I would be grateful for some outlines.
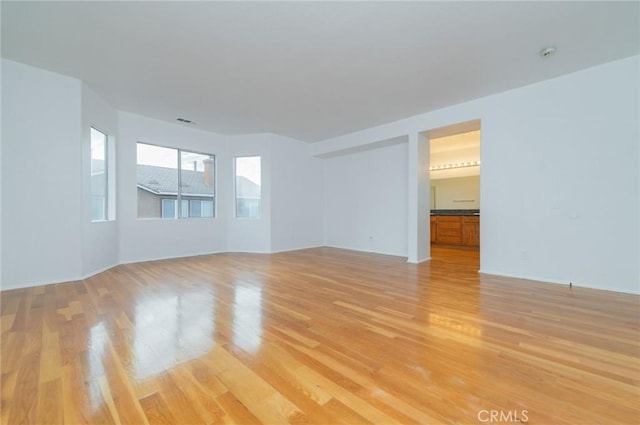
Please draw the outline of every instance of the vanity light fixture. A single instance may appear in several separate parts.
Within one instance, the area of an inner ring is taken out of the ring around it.
[[[437,171],[449,169],[453,169],[471,167],[480,166],[480,161],[478,160],[479,161],[463,162],[455,163],[440,165],[430,166],[429,169],[431,171]]]

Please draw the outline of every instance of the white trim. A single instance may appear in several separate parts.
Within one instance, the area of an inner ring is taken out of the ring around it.
[[[171,222],[173,220],[177,220],[175,219],[171,219],[159,217],[143,217],[141,218],[136,218],[136,220],[155,220],[167,222]],[[180,219],[183,220],[215,220],[219,218],[217,217],[184,217]],[[222,252],[227,252],[225,251],[219,251]]]
[[[555,284],[569,286],[569,282],[567,280],[566,282],[555,279],[545,278],[539,276],[517,275],[502,272],[480,269],[482,270],[478,270],[478,273],[482,274],[499,276],[504,277],[514,278],[518,279],[535,281],[543,283]]]
[[[195,199],[196,200],[207,201],[211,199],[215,198],[215,196],[210,194],[194,194],[188,193],[190,194],[183,194],[182,197],[189,201],[194,200],[194,199],[189,199],[195,197],[202,198],[206,198],[204,199]],[[161,193],[162,196],[167,196],[172,195],[169,193]]]
[[[274,253],[270,251],[250,250],[238,251],[232,250],[234,251],[227,251],[224,253],[241,254],[257,254],[270,255]]]
[[[57,279],[53,281],[39,281],[23,283],[18,284],[14,286],[6,287],[5,283],[0,286],[0,290],[3,292],[18,289],[23,289],[41,286],[45,286],[58,284],[63,283],[76,283],[82,281],[82,278],[76,277],[77,278],[61,279]]]
[[[189,254],[183,255],[163,257],[144,258],[124,261],[120,262],[119,265],[134,264],[146,262],[157,261],[161,261],[175,259],[203,256],[209,255],[222,254],[229,253],[229,251],[212,251],[210,252],[206,252]]]
[[[291,248],[280,250],[272,250],[271,253],[272,254],[284,253],[289,252],[303,250],[317,248],[322,248],[327,246],[323,244],[324,245],[313,245],[295,248]]]
[[[103,219],[101,220],[92,220],[91,223],[107,223],[114,222],[117,220],[115,219]]]
[[[407,254],[403,254],[387,252],[368,250],[357,248],[343,246],[333,245],[325,245],[325,247],[332,248],[342,249],[350,251],[354,251],[358,252],[376,254],[391,256],[397,257],[408,258]]]
[[[2,292],[17,289],[24,289],[41,286],[46,286],[59,284],[72,283],[78,283],[118,266],[119,264],[113,264],[94,271],[75,277],[63,279],[57,279],[53,281],[40,281],[30,282],[19,284],[15,286],[7,287],[3,287],[6,285],[0,285],[0,289]]]
[[[431,260],[432,258],[433,257],[429,256],[415,262],[408,259],[407,258],[407,263],[412,264],[420,264]]]
[[[119,264],[116,263],[116,264],[104,267],[95,271],[93,271],[83,275],[82,280],[88,279],[96,275],[104,272],[113,268],[117,267]]]
[[[620,293],[639,295],[640,291],[639,287],[637,292],[631,292],[624,288],[619,288],[608,286],[606,287],[591,283],[569,281],[562,281],[557,279],[535,276],[524,275],[524,276],[501,272],[486,270],[479,270],[478,273],[487,275],[491,275],[510,278],[533,281],[540,283],[554,285],[560,285],[569,288],[569,283],[571,282],[572,286],[576,287]]]
[[[152,189],[146,187],[139,184],[137,184],[137,187],[141,189],[149,192],[153,194],[158,195],[161,193],[157,191],[153,191]]]

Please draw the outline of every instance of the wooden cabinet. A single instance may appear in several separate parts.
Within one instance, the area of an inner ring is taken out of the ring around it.
[[[446,245],[464,246],[475,247],[479,247],[479,216],[438,215],[440,216],[430,216],[431,243]]]

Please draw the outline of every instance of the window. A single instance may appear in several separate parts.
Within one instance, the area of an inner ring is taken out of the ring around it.
[[[261,210],[261,159],[258,155],[251,157],[237,157],[235,160],[235,170],[236,208],[236,217],[241,218],[256,219],[260,218]]]
[[[206,218],[215,217],[215,159],[213,155],[151,145],[142,143],[137,143],[137,182],[138,218],[160,218],[167,219],[199,217]]]
[[[177,217],[177,201],[174,199],[163,199],[162,201],[161,214],[162,218],[168,218],[172,219]]]
[[[91,221],[103,221],[108,219],[108,184],[109,186],[108,176],[107,135],[93,128],[90,129],[91,149],[91,178],[90,182],[91,190]]]
[[[189,217],[213,217],[213,202],[205,200],[190,200],[188,205],[189,207]]]
[[[185,151],[180,151],[181,165],[181,183],[182,203],[183,207],[181,217],[201,218],[209,218],[214,217],[214,184],[215,164],[214,157],[211,155]],[[209,207],[201,208],[204,201]]]

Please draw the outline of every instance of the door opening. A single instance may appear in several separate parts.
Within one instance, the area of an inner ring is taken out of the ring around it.
[[[480,148],[481,132],[479,120],[458,124],[429,131],[430,223],[431,256],[435,260],[444,253],[451,254],[451,250],[475,252],[479,255],[480,245],[480,222],[481,218],[480,195],[480,173],[481,167]]]

